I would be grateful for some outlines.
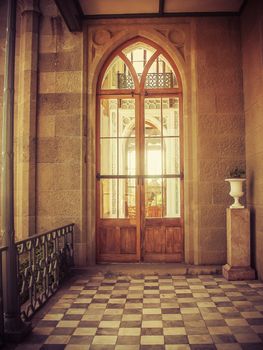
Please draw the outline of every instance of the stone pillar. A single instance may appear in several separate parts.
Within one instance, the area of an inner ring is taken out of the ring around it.
[[[233,209],[227,208],[227,264],[223,266],[222,272],[224,276],[228,280],[238,280],[255,279],[255,271],[250,266],[250,213],[249,209]]]
[[[23,0],[20,2],[21,10],[20,45],[19,66],[19,79],[18,102],[17,141],[17,179],[16,183],[17,189],[17,199],[18,201],[16,214],[17,218],[16,223],[17,225],[16,230],[18,238],[25,238],[30,235],[35,234],[36,208],[35,202],[36,200],[36,125],[37,101],[37,79],[38,57],[38,48],[39,14],[38,0]]]

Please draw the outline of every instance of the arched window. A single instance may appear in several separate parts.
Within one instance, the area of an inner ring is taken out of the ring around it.
[[[97,178],[98,182],[97,191],[97,232],[98,260],[105,261],[146,260],[163,259],[182,261],[183,257],[182,202],[182,166],[181,133],[182,129],[181,114],[181,83],[178,71],[173,61],[161,48],[147,40],[141,39],[134,39],[114,52],[105,65],[98,80],[97,99],[99,113],[97,119],[98,129],[97,136]],[[154,248],[153,243],[158,245],[162,236],[163,247]],[[158,230],[152,225],[162,220]],[[158,231],[158,238],[154,237],[156,232]]]

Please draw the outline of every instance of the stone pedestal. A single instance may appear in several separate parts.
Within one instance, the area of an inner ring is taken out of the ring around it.
[[[233,209],[227,208],[227,264],[223,266],[222,272],[224,277],[228,280],[240,280],[255,279],[255,271],[250,266],[250,213],[249,209]]]

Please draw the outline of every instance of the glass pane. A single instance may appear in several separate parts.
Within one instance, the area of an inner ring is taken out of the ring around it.
[[[103,137],[116,137],[117,135],[117,99],[102,99],[101,101],[100,116],[100,136]]]
[[[163,98],[162,101],[163,121],[163,135],[166,136],[179,136],[179,99],[177,98]]]
[[[119,102],[119,112],[118,110],[119,116],[119,131],[118,136],[121,137],[129,137],[133,135],[134,137],[135,133],[135,100],[133,99],[120,99]]]
[[[160,178],[153,178],[151,179],[145,179],[145,213],[146,217],[162,217],[163,204],[162,195],[162,179]]]
[[[164,154],[163,158],[164,160],[164,174],[180,174],[180,145],[179,138],[177,137],[172,137],[168,138],[163,138]]]
[[[148,88],[173,88],[178,87],[178,84],[176,76],[171,66],[167,60],[161,55],[159,55],[155,61],[154,61],[147,74],[145,83],[145,87]]]
[[[161,134],[161,99],[159,98],[148,98],[144,100],[145,118],[145,137],[158,136],[162,135]]]
[[[117,56],[110,65],[107,70],[105,74],[103,79],[101,88],[104,89],[132,89],[134,88],[134,84],[132,76],[127,66],[122,59],[118,56]]]
[[[180,217],[180,179],[176,178],[166,178],[168,179],[163,179],[164,183],[163,193],[164,213],[164,217]]]
[[[145,174],[148,175],[161,175],[162,173],[162,146],[161,139],[159,138],[148,138],[146,139],[145,140]]]
[[[136,163],[135,142],[135,138],[121,138],[123,139],[119,139],[119,175],[135,175],[136,173]]]
[[[136,216],[136,183],[135,179],[119,179],[118,203],[119,208],[118,209],[119,214],[118,215],[119,218],[135,218]]]
[[[117,139],[106,138],[100,140],[100,171],[101,175],[116,175],[117,173]]]
[[[101,218],[117,218],[117,180],[115,179],[101,179],[100,184],[100,210]]]
[[[149,46],[143,43],[138,42],[134,44],[123,50],[123,52],[133,65],[134,68],[139,78],[139,80],[141,76],[145,66],[150,58],[154,53],[156,50]]]

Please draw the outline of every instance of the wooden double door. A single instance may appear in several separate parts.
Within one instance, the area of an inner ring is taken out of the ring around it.
[[[144,91],[138,94],[113,96],[101,94],[98,98],[97,159],[97,207],[96,230],[97,262],[180,262],[184,260],[183,216],[183,179],[182,148],[181,95],[160,93],[150,94]]]
[[[146,38],[136,37],[117,48],[107,60],[99,76],[97,88],[97,143],[96,230],[97,262],[104,262],[180,262],[184,260],[183,241],[183,192],[182,107],[182,84],[179,72],[171,57],[160,47]]]

